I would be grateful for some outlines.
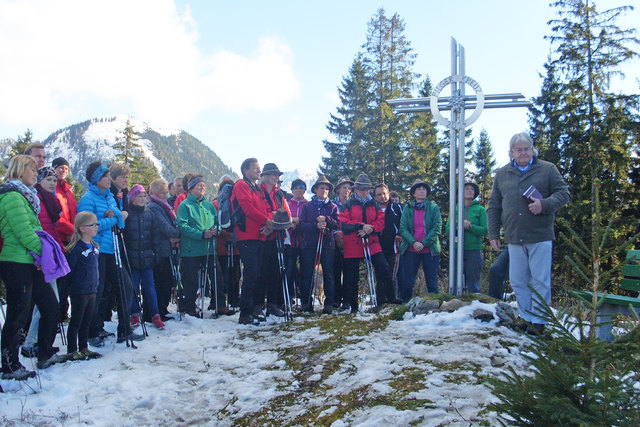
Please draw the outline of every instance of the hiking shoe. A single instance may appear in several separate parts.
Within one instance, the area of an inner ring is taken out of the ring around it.
[[[22,346],[21,351],[21,355],[27,358],[30,358],[37,357],[38,352],[37,348],[37,344],[36,346],[30,347]]]
[[[272,315],[278,317],[285,317],[285,315],[284,311],[280,309],[277,305],[273,304],[268,304],[267,307],[266,314],[268,315]]]
[[[137,334],[132,332],[129,336],[119,336],[117,339],[117,343],[122,343],[128,340],[127,339],[127,338],[131,339],[133,341],[141,341],[145,339],[145,336],[142,334]]]
[[[66,357],[57,354],[53,354],[50,358],[46,359],[47,360],[38,361],[36,365],[38,369],[45,369],[54,364],[58,363],[62,363],[66,361]]]
[[[103,347],[105,344],[103,339],[99,337],[92,337],[94,338],[89,338],[88,343],[90,345],[94,347]]]
[[[97,359],[102,357],[102,354],[101,354],[97,352],[93,352],[87,348],[79,352],[87,359]]]
[[[17,369],[11,372],[7,372],[3,373],[1,378],[4,380],[9,380],[13,379],[19,381],[23,381],[36,376],[36,372],[27,370],[25,367],[22,366]]]
[[[106,338],[110,336],[115,336],[115,334],[107,331],[103,329],[98,333],[98,337],[102,339]]]
[[[193,311],[186,312],[187,315],[198,318],[203,318],[201,314],[196,310],[191,310]]]
[[[256,325],[256,326],[260,324],[260,321],[255,317],[251,315],[241,315],[239,318],[239,324],[246,325]]]
[[[223,308],[218,308],[218,313],[221,315],[231,316],[235,314],[236,312],[236,311],[227,307],[221,307]]]
[[[66,356],[68,361],[76,361],[87,360],[87,356],[82,352],[78,351],[74,351],[76,352],[69,353],[68,352]]]
[[[140,326],[140,318],[138,314],[132,314],[130,317],[130,324],[131,328],[135,328],[139,326]]]
[[[161,319],[159,314],[157,314],[152,317],[152,322],[155,326],[157,329],[161,330],[165,328],[165,326]]]
[[[266,318],[260,306],[255,306],[253,311],[252,316],[256,318],[261,322],[266,322]]]
[[[325,306],[322,311],[322,314],[331,315],[333,310],[333,307],[331,306]]]

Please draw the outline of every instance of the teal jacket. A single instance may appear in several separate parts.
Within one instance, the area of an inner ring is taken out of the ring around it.
[[[469,221],[472,225],[469,230],[464,230],[464,250],[483,250],[483,237],[488,235],[487,220],[487,216],[486,209],[480,205],[478,201],[473,201],[467,210],[465,219]],[[450,219],[449,217],[445,229],[445,234],[449,234]],[[457,224],[457,205],[455,210],[456,226]]]
[[[177,213],[177,225],[181,235],[180,246],[181,256],[189,257],[202,256],[207,254],[207,241],[203,236],[204,231],[217,226],[217,212],[215,207],[203,197],[200,201],[196,197],[189,193],[187,197],[179,206]],[[210,245],[208,253],[213,254],[213,249]]]
[[[30,204],[24,196],[18,190],[11,190],[10,184],[5,184],[0,187],[0,225],[3,242],[2,250],[0,254],[0,261],[8,261],[29,264],[34,264],[34,258],[28,251],[32,251],[40,256],[42,248],[40,237],[34,232],[37,230],[42,230],[39,220]]]
[[[426,237],[421,242],[425,247],[429,248],[432,254],[438,254],[442,251],[439,238],[442,228],[442,221],[440,209],[435,202],[427,200],[425,203],[425,219],[424,217]],[[400,234],[403,240],[400,245],[400,250],[403,255],[408,248],[417,240],[413,237],[414,227],[414,202],[410,201],[403,209],[400,225]]]

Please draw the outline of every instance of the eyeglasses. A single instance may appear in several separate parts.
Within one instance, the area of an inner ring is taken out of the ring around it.
[[[92,224],[87,224],[80,226],[83,227],[98,227],[99,225],[98,223],[94,223]]]

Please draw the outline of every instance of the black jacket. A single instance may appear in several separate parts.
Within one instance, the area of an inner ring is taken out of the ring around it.
[[[176,221],[171,219],[163,207],[152,199],[150,199],[147,209],[152,213],[154,228],[152,235],[152,243],[156,258],[156,262],[171,255],[171,246],[169,240],[171,238],[179,238],[180,234],[177,228]]]
[[[75,295],[96,294],[98,286],[98,249],[94,248],[91,244],[87,245],[84,241],[79,241],[74,247],[71,252],[66,255],[71,272],[69,273],[70,293]]]
[[[402,208],[401,204],[389,202],[385,211],[385,226],[383,230],[380,234],[380,241],[382,249],[385,255],[395,254],[394,244],[395,240],[395,236],[399,234],[401,217],[402,215]]]
[[[122,190],[122,196],[120,199],[118,196],[119,189],[112,183],[110,190],[115,200],[118,207],[122,211],[129,211],[128,189]]]
[[[129,261],[131,265],[131,268],[139,270],[153,268],[155,264],[155,256],[152,236],[155,231],[155,225],[153,219],[153,215],[149,209],[133,205],[129,205],[129,215],[125,223],[124,237]]]

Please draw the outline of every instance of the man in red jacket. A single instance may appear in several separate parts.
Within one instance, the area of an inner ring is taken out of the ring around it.
[[[271,234],[273,222],[270,216],[270,210],[256,182],[260,176],[261,170],[257,159],[253,158],[245,159],[241,166],[242,179],[237,181],[233,188],[231,199],[233,214],[236,219],[235,229],[237,244],[243,266],[243,278],[241,291],[239,324],[257,324],[265,318],[254,316],[254,297],[257,286],[263,252],[263,245],[267,235]]]
[[[340,223],[344,236],[344,300],[350,305],[352,314],[358,312],[358,303],[357,298],[360,261],[364,258],[364,251],[363,238],[367,241],[371,256],[371,260],[377,276],[382,279],[381,289],[389,288],[392,284],[391,272],[385,258],[380,245],[378,234],[382,232],[385,226],[385,214],[369,193],[372,187],[370,179],[366,174],[360,174],[354,184],[354,191],[350,198],[343,204],[339,214]],[[392,301],[387,301],[386,292],[379,292],[377,296],[379,305]]]
[[[254,304],[254,315],[258,317],[263,316],[262,307],[266,296],[267,303],[266,314],[284,318],[285,314],[281,307],[284,301],[283,290],[281,286],[276,239],[282,239],[282,231],[277,231],[268,235],[264,243],[262,262]],[[291,214],[283,192],[279,190],[279,178],[282,173],[274,163],[266,163],[261,173],[261,183],[259,187],[262,191],[265,202],[268,207],[268,217],[274,220],[274,212],[283,208],[290,220]]]
[[[75,220],[77,213],[77,203],[71,185],[67,183],[66,178],[69,172],[69,163],[65,158],[59,157],[52,161],[52,166],[57,175],[56,196],[60,203],[62,208],[62,213],[56,227],[59,236],[64,246],[68,245],[75,228],[74,227]],[[60,319],[64,320],[68,318],[70,284],[65,276],[57,280],[57,284],[60,301]]]

